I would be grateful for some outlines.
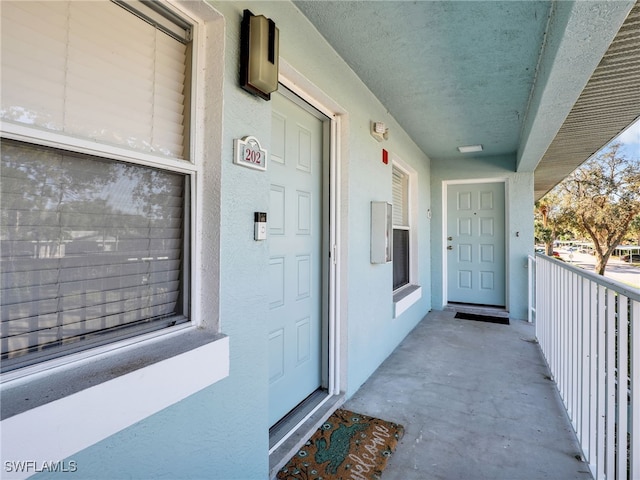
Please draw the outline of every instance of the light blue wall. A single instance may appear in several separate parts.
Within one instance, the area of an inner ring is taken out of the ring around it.
[[[343,351],[347,351],[343,380],[348,396],[358,388],[430,309],[430,250],[431,226],[426,213],[431,207],[429,161],[355,75],[289,2],[213,2],[214,7],[226,18],[223,137],[219,171],[221,176],[220,207],[220,286],[204,282],[204,295],[220,295],[220,328],[230,339],[230,374],[228,378],[70,457],[81,469],[75,476],[107,479],[120,478],[216,478],[233,479],[266,478],[268,470],[267,369],[267,289],[265,267],[268,263],[268,243],[253,241],[253,211],[268,211],[269,173],[249,170],[232,164],[233,139],[254,134],[269,150],[271,111],[270,103],[249,95],[238,87],[240,21],[245,8],[272,18],[280,29],[280,56],[334,101],[344,112],[342,130],[344,142],[341,148],[341,226],[343,235],[339,254],[343,260],[341,278]],[[423,297],[401,316],[393,320],[392,281],[391,265],[371,265],[370,260],[370,202],[376,200],[391,201],[391,165],[381,163],[383,147],[416,170],[419,180],[418,234],[420,267],[419,280],[423,290]],[[390,129],[390,139],[381,144],[369,135],[371,120],[386,122]],[[186,375],[196,375],[207,365],[195,365]],[[215,202],[217,193],[204,201]]]
[[[427,213],[430,208],[429,162],[402,134],[398,129],[390,129],[390,140],[381,145],[367,135],[355,140],[358,155],[352,155],[350,160],[349,231],[348,334],[349,359],[348,380],[348,393],[353,394],[415,325],[431,309],[430,286],[430,224]],[[391,160],[387,166],[381,162],[381,147],[391,151],[417,171],[418,179],[418,233],[419,283],[423,289],[423,297],[400,317],[393,319],[392,278],[392,264],[371,264],[369,247],[370,237],[370,201],[386,201],[391,203]],[[363,179],[362,172],[367,172]]]
[[[432,262],[433,302],[434,309],[442,309],[446,302],[443,296],[443,255],[444,250],[443,215],[443,182],[457,180],[482,179],[507,179],[507,208],[506,213],[507,243],[507,271],[508,305],[511,318],[526,319],[528,298],[527,283],[527,256],[533,252],[534,239],[533,224],[533,173],[514,173],[515,155],[495,158],[471,157],[462,161],[446,161],[432,160],[432,199],[433,203],[432,236]]]

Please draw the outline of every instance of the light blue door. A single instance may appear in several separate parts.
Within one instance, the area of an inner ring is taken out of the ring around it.
[[[483,184],[465,184],[449,185],[447,189],[447,239],[446,244],[448,301],[452,302],[500,306],[505,306],[505,183],[485,183]]]
[[[269,360],[269,413],[270,427],[320,387],[322,380],[321,350],[322,340],[322,295],[321,278],[323,178],[322,164],[323,124],[321,120],[281,94],[272,94],[272,138],[268,170],[271,182],[268,218],[269,270],[269,326],[268,330]]]

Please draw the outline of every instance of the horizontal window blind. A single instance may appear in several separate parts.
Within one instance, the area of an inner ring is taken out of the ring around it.
[[[105,334],[121,334],[124,327],[160,328],[186,319],[185,293],[183,285],[186,203],[188,192],[188,177],[174,173],[4,140],[1,145],[1,296],[1,346],[3,360],[96,338]]]
[[[112,2],[2,2],[2,88],[1,115],[3,121],[27,125],[151,153],[184,159],[188,110],[185,100],[188,95],[188,45]]]
[[[409,227],[408,216],[408,177],[404,172],[393,166],[392,173],[392,194],[393,216],[393,225]]]

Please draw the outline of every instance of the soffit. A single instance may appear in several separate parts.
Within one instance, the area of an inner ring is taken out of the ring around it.
[[[535,170],[535,200],[540,198],[585,161],[616,137],[640,115],[640,1],[633,8],[576,102],[560,129]]]

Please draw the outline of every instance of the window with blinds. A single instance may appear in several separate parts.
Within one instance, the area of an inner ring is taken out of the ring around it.
[[[394,166],[392,170],[393,240],[393,289],[395,290],[409,283],[410,279],[410,270],[409,243],[410,235],[408,197],[408,175],[398,168]]]
[[[97,151],[104,145],[104,156],[92,156],[5,138],[1,139],[0,212],[1,321],[0,336],[2,372],[58,356],[189,320],[189,224],[190,174],[135,164],[135,152],[130,163],[109,159],[109,144],[156,156],[158,165],[168,164],[166,157],[188,160],[189,129],[190,26],[155,2],[44,2],[2,2],[2,94],[0,114],[4,125],[28,126],[30,143],[49,132],[91,140]]]
[[[1,144],[1,225],[0,244],[2,305],[1,338],[3,370],[29,353],[32,360],[50,352],[55,347],[72,347],[80,341],[85,345],[124,334],[129,335],[139,332],[133,327],[142,327],[146,330],[164,327],[185,320],[188,312],[184,284],[185,199],[188,191],[188,176],[41,147],[4,140]]]
[[[110,144],[177,158],[187,158],[188,95],[189,33],[186,26],[175,25],[176,35],[170,35],[143,12],[135,15],[113,2],[12,1],[2,4],[2,83],[1,116],[3,121],[20,124]],[[135,11],[136,5],[131,2],[122,2]]]

